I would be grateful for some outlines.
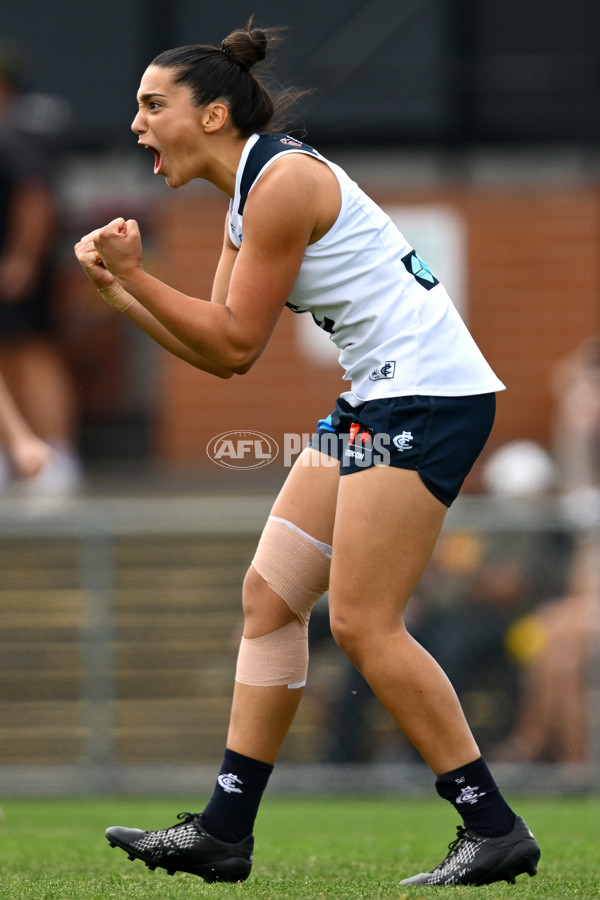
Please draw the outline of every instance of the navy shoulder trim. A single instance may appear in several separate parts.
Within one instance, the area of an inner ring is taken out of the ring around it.
[[[283,134],[267,134],[261,136],[249,152],[240,183],[240,200],[238,210],[238,215],[243,215],[243,211],[248,194],[257,176],[269,159],[277,155],[290,150],[299,150],[317,156],[315,149],[309,145]]]

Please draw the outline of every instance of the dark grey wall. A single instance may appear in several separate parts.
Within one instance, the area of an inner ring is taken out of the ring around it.
[[[79,147],[127,146],[130,141],[128,128],[135,110],[135,94],[142,70],[156,53],[173,45],[198,42],[216,43],[254,11],[257,24],[280,24],[290,27],[289,37],[280,52],[275,72],[279,80],[317,91],[299,107],[311,141],[376,145],[410,141],[447,144],[567,140],[596,142],[600,136],[600,4],[595,0],[427,0],[259,0],[252,4],[236,0],[223,4],[201,0],[31,0],[4,0],[0,6],[0,36],[15,39],[26,53],[32,88],[65,96],[73,110],[72,136]]]

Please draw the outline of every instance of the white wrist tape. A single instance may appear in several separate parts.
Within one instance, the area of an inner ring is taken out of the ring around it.
[[[117,287],[113,287],[98,291],[106,302],[117,311],[124,312],[131,306],[135,299],[125,291],[121,285]]]

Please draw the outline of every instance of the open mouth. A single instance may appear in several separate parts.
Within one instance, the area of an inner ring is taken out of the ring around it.
[[[154,174],[160,174],[162,169],[162,155],[159,150],[152,146],[144,144],[143,147],[148,150],[153,154],[154,158]]]
[[[159,175],[162,167],[162,156],[160,152],[156,149],[152,147],[148,148],[150,149],[154,156],[154,174]]]

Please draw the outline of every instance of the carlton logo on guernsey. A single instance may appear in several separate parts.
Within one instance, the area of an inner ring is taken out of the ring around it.
[[[236,177],[236,190],[229,207],[230,233],[234,247],[242,247],[244,205],[253,187],[272,164],[284,154],[300,153],[314,157],[328,166],[338,181],[342,204],[336,222],[322,239],[307,246],[297,279],[288,298],[288,307],[297,313],[310,313],[319,327],[327,331],[338,350],[345,379],[351,382],[351,390],[341,395],[353,405],[374,398],[409,395],[456,396],[490,393],[505,389],[478,348],[442,284],[390,219],[339,166],[330,162],[309,145],[283,134],[265,135],[251,135],[243,149]]]

